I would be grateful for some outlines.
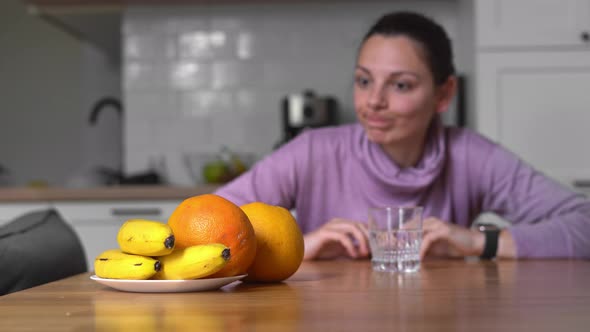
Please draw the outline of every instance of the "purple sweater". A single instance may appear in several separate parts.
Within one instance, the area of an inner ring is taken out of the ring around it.
[[[538,172],[504,148],[467,129],[436,127],[431,134],[422,159],[415,167],[401,169],[386,155],[379,145],[370,142],[359,123],[306,131],[253,166],[251,170],[215,192],[239,205],[254,201],[260,201],[296,210],[298,222],[303,232],[307,233],[336,217],[365,222],[368,207],[390,205],[423,205],[425,217],[433,216],[468,228],[481,212],[493,212],[512,223],[510,230],[515,241],[518,257],[590,257],[590,202],[582,195],[574,193]]]

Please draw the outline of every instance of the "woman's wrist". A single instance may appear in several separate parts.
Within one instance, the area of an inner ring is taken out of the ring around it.
[[[503,229],[500,234],[498,241],[498,249],[496,257],[501,258],[507,258],[511,259],[516,258],[516,246],[513,238],[511,232],[507,229]]]
[[[495,257],[500,258],[516,258],[516,250],[514,241],[510,232],[506,229],[502,229],[499,233],[496,253]],[[486,237],[485,233],[477,230],[473,230],[473,250],[472,255],[480,257],[484,252],[486,244]]]
[[[484,251],[485,245],[485,234],[482,232],[478,230],[471,230],[473,238],[473,249],[471,253],[471,256],[476,256],[478,257],[482,255]]]

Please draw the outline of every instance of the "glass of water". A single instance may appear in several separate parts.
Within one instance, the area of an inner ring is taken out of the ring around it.
[[[419,206],[414,206],[410,207],[386,207],[370,208],[368,212],[368,221],[369,239],[372,256],[372,266],[374,271],[393,272],[414,272],[420,270],[420,249],[423,231],[422,228],[422,212],[423,208]]]

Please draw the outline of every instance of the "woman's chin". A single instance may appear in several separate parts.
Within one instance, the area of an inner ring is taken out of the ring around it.
[[[377,133],[369,131],[367,131],[367,137],[369,141],[376,144],[383,145],[401,144],[406,141],[404,138],[398,136],[391,133]]]
[[[380,130],[370,129],[366,129],[366,133],[369,140],[370,141],[377,144],[383,144],[387,142],[388,142],[388,136],[386,132]]]

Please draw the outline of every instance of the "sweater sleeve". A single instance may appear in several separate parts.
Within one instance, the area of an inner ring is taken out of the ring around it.
[[[309,148],[309,135],[304,132],[288,143],[284,145],[258,162],[248,171],[232,181],[218,189],[215,193],[239,205],[257,201],[264,202],[268,204],[277,205],[290,209],[294,208],[296,194],[298,189],[297,180],[301,173],[301,168],[306,159]]]
[[[515,242],[518,258],[556,258],[560,257],[583,258],[590,258],[590,202],[584,195],[575,193],[557,182],[539,172],[521,160],[509,151],[497,145],[493,145],[488,152],[481,179],[483,203],[483,211],[494,212],[513,224],[509,229]]]

